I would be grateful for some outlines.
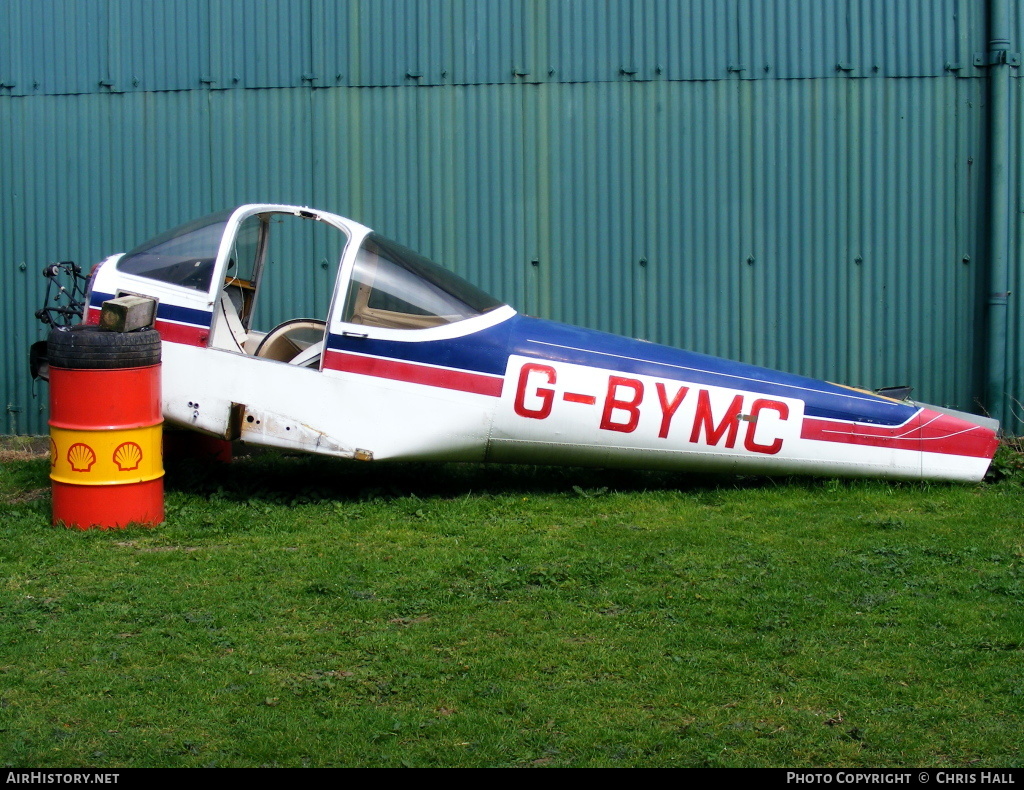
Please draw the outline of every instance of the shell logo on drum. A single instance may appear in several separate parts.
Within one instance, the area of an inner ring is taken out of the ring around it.
[[[58,451],[56,443],[51,437],[50,440],[50,463],[51,469],[55,467],[57,463],[58,455]]]
[[[88,472],[91,468],[97,459],[96,455],[92,448],[88,445],[83,443],[75,443],[69,449],[67,455],[67,459],[73,471],[78,472]]]
[[[117,447],[113,454],[113,460],[121,472],[136,470],[138,468],[143,456],[142,448],[136,442],[124,442]]]

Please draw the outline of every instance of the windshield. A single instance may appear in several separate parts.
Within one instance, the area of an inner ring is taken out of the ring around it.
[[[117,264],[118,269],[128,273],[201,291],[209,290],[214,264],[226,224],[231,215],[230,210],[199,219],[153,238],[125,254]]]
[[[502,303],[454,274],[412,251],[373,232],[365,239],[358,252],[346,300],[343,321],[370,326],[389,328],[426,328],[456,322],[482,314],[499,307]]]

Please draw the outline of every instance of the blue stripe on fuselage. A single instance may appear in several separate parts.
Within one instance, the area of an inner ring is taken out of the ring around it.
[[[415,342],[416,330],[410,330],[410,342],[378,339],[349,335],[331,334],[328,339],[327,349],[350,352],[500,376],[505,374],[509,354],[510,334],[519,316],[514,316],[508,320],[466,336],[441,340],[426,340]]]
[[[212,312],[178,306],[158,301],[157,310],[157,319],[171,321],[209,328],[212,322]],[[90,298],[90,307],[100,309],[104,301],[114,299],[115,295],[92,291]]]
[[[510,353],[528,356],[696,384],[731,388],[769,396],[804,400],[806,416],[888,425],[901,425],[917,411],[915,407],[814,379],[702,354],[601,332],[517,315]]]
[[[414,342],[384,340],[331,334],[327,348],[494,375],[504,375],[510,354],[581,365],[618,372],[649,376],[701,385],[725,387],[764,395],[804,400],[806,416],[894,426],[902,424],[916,412],[915,407],[813,379],[679,349],[521,315],[516,315],[497,325],[466,336],[452,339]]]

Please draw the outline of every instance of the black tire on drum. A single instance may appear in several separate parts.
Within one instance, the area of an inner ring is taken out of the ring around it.
[[[47,345],[48,362],[51,366],[69,369],[112,369],[142,367],[159,364],[161,357],[161,343],[159,334],[154,328],[125,333],[107,331],[91,325],[79,325],[68,329],[52,329],[49,335]]]

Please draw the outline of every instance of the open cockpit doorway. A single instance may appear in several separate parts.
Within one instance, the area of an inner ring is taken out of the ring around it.
[[[210,347],[304,367],[319,368],[338,266],[348,240],[345,232],[310,212],[291,213],[274,211],[262,211],[243,218],[230,241],[230,250],[220,294],[216,296]]]

